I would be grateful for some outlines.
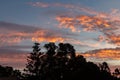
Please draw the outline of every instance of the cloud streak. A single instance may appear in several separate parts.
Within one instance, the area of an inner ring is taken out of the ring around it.
[[[88,58],[90,57],[93,58],[103,59],[116,60],[120,60],[120,48],[112,48],[110,49],[100,49],[86,52],[80,55],[86,56],[84,57]]]
[[[23,53],[18,54],[20,53],[9,53],[7,54],[0,54],[0,64],[6,66],[11,66],[17,69],[21,69],[25,68],[25,65],[27,61],[26,58],[27,60],[27,55],[29,54]]]
[[[34,42],[36,41],[39,42],[71,42],[72,44],[86,46],[92,47],[96,47],[98,45],[91,46],[93,45],[79,40],[74,39],[74,36],[78,36],[80,35],[69,32],[65,32],[60,30],[54,29],[50,29],[46,28],[48,29],[37,27],[29,26],[25,25],[21,25],[12,23],[4,22],[0,22],[0,47],[7,46],[15,47],[12,45],[14,45],[21,42],[25,40],[30,40]]]
[[[61,33],[59,31],[57,32],[53,30],[40,28],[38,27],[34,27],[23,25],[16,24],[4,22],[0,22],[0,43],[1,41],[0,45],[11,44],[9,45],[13,44],[18,43],[24,40],[28,40],[29,39],[33,41],[44,42],[44,41],[49,42],[58,42],[56,41],[61,42],[62,42],[66,39],[61,35],[64,34],[64,33],[65,32]],[[68,35],[70,34],[65,34]]]
[[[73,10],[75,10],[79,12],[80,11],[87,12],[85,13],[92,14],[99,14],[99,13],[89,8],[82,5],[74,5],[70,4],[56,3],[52,3],[38,2],[31,2],[27,3],[35,7],[40,7],[44,8],[53,7],[59,7],[68,9]],[[100,14],[105,15],[103,13]]]

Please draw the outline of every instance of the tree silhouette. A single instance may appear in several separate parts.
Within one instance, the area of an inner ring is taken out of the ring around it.
[[[102,72],[103,71],[110,72],[110,69],[107,63],[108,62],[102,62],[104,63],[100,64],[100,68]]]
[[[4,66],[0,65],[0,80],[17,80],[21,79],[22,75],[20,71],[21,70],[17,70],[15,69],[14,71],[13,67],[8,66]]]
[[[71,55],[69,56],[72,58],[76,57],[75,56],[75,50],[73,46],[71,44],[67,43],[59,43],[58,50],[57,51],[57,55],[62,57],[63,56]]]
[[[46,54],[50,55],[48,56],[53,56],[55,53],[55,51],[57,47],[55,44],[55,43],[50,42],[50,43],[44,45],[44,46],[47,50],[47,53]]]
[[[4,67],[0,65],[0,77],[8,77],[13,75],[13,71],[14,71],[12,67],[6,66]]]
[[[113,73],[114,76],[116,77],[120,77],[120,69],[118,68],[116,68]]]
[[[39,43],[35,43],[33,47],[33,51],[28,57],[28,62],[26,66],[26,72],[24,77],[23,80],[120,80],[120,79],[115,77],[111,75],[109,67],[107,63],[105,62],[102,63],[101,66],[98,66],[92,62],[87,62],[85,58],[81,55],[77,56],[75,56],[75,50],[73,46],[71,44],[67,43],[59,43],[57,47],[55,44],[56,43],[49,43],[44,45],[47,51],[46,54],[44,51],[44,54],[40,52],[41,49],[39,47],[40,44]],[[69,56],[71,57],[68,57]]]
[[[38,78],[38,80],[39,80],[39,77],[38,77],[40,74],[40,64],[41,66],[40,56],[43,54],[39,51],[41,50],[39,47],[40,44],[38,43],[34,43],[34,46],[31,48],[33,48],[33,52],[31,53],[30,54],[27,59],[28,63],[27,63],[25,71],[26,71],[26,75],[24,76],[30,77],[32,80],[33,76],[34,78]]]

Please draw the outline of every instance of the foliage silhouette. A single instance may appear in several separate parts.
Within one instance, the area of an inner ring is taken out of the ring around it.
[[[113,75],[120,78],[120,69],[118,68],[116,68],[113,73]]]
[[[63,56],[67,56],[68,53],[72,59],[73,58],[75,57],[75,50],[74,48],[71,44],[67,43],[62,44],[64,43],[59,43],[58,50],[57,51],[57,55],[62,57]]]
[[[9,80],[7,79],[11,80],[8,78],[13,78],[11,79],[16,80],[17,78],[17,80],[21,78],[22,74],[21,74],[20,70],[14,70],[12,67],[8,66],[1,66],[0,64],[0,80]]]
[[[47,53],[46,54],[50,55],[48,56],[53,56],[55,53],[55,51],[57,47],[55,44],[55,43],[50,42],[50,43],[44,45],[44,46],[47,50]]]
[[[107,63],[106,62],[102,62],[104,63],[100,64],[101,71],[111,72],[110,71],[110,69]]]
[[[33,51],[28,57],[28,62],[26,66],[25,72],[22,80],[120,80],[120,78],[115,77],[111,75],[109,67],[107,63],[105,62],[104,62],[99,66],[95,64],[92,62],[87,62],[85,58],[82,56],[81,55],[77,56],[76,56],[74,47],[71,44],[67,43],[59,43],[57,47],[55,44],[56,43],[49,43],[44,45],[47,51],[46,53],[44,52],[42,53],[40,48],[40,44],[39,43],[35,43],[33,47]]]
[[[27,59],[28,63],[26,66],[26,69],[23,70],[26,71],[26,74],[23,75],[23,78],[25,76],[27,78],[31,78],[31,80],[34,76],[34,78],[38,78],[39,79],[38,75],[39,77],[40,75],[40,69],[41,65],[40,67],[41,64],[40,57],[42,53],[40,51],[41,49],[39,47],[40,44],[38,43],[34,43],[34,46],[31,48],[33,48],[33,52],[31,54],[30,52],[30,57],[29,55]]]
[[[7,67],[0,66],[0,77],[6,77],[4,76],[9,77],[7,76],[12,75],[13,68],[11,67],[5,66]]]

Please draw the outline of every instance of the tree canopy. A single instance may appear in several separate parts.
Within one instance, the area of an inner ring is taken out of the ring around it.
[[[33,52],[29,54],[28,58],[27,59],[28,62],[25,69],[25,74],[23,76],[23,80],[120,80],[120,79],[114,76],[110,73],[110,70],[108,64],[105,62],[104,62],[98,66],[92,62],[85,61],[87,60],[81,55],[76,56],[74,47],[71,44],[67,43],[60,43],[57,45],[54,43],[48,43],[44,45],[44,46],[47,51],[45,52],[41,52],[40,44],[39,43],[35,43],[33,47]]]

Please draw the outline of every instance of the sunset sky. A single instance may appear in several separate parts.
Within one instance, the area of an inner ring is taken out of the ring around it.
[[[43,43],[52,42],[56,42],[56,44],[60,42],[67,42],[72,44],[75,48],[77,53],[85,52],[91,50],[109,48],[109,49],[116,48],[120,47],[120,0],[1,0],[0,3],[0,64],[3,65],[8,65],[12,66],[16,68],[23,68],[26,62],[26,54],[32,51],[32,46],[34,42],[38,42],[43,44]],[[116,54],[114,50],[111,55],[110,51],[104,52],[106,51],[99,51],[102,53],[96,53],[94,56],[92,53],[88,53],[84,56],[87,56],[87,60],[89,60],[97,62],[107,61],[110,65],[115,66],[120,66],[120,49],[119,51],[118,49]],[[104,57],[100,57],[103,56],[104,54]]]

